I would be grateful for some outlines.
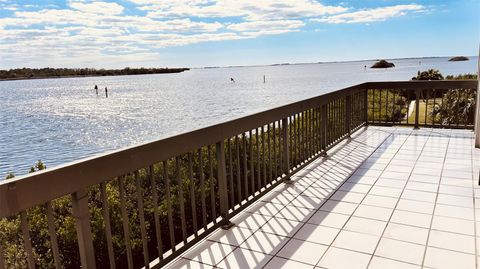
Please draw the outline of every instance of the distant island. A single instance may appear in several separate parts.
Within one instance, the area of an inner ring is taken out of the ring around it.
[[[388,62],[385,60],[380,60],[370,67],[371,68],[388,68],[395,67],[395,64]]]
[[[451,61],[467,61],[470,59],[464,56],[456,56],[458,57],[453,57],[448,60]]]
[[[174,73],[178,73],[189,70],[189,68],[130,68],[128,67],[123,69],[104,69],[82,68],[38,68],[40,69],[32,68],[22,68],[6,70],[0,70],[0,80],[9,80],[32,79],[50,78],[73,77],[103,76],[137,75],[144,74],[155,74]]]

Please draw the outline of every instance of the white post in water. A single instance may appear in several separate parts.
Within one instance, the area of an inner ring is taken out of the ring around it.
[[[475,123],[474,132],[475,130],[475,146],[476,148],[480,148],[480,45],[479,47],[479,55],[478,64],[477,79],[478,87],[477,85],[476,104]]]

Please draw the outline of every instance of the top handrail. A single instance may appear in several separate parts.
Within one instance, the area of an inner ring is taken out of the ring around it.
[[[280,120],[296,113],[325,104],[337,97],[344,96],[368,89],[437,89],[462,88],[477,89],[477,80],[458,80],[456,81],[405,81],[369,82],[360,84],[275,108],[189,132],[99,155],[72,162],[67,164],[14,178],[0,182],[0,218],[8,216],[85,188],[151,165],[206,145],[210,145],[243,132],[257,128],[273,121]]]

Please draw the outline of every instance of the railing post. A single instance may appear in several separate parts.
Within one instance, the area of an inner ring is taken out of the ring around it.
[[[290,162],[289,158],[290,154],[290,142],[289,132],[288,127],[289,129],[288,122],[288,118],[283,118],[282,121],[282,136],[283,140],[282,151],[282,155],[283,160],[282,169],[285,175],[287,181],[290,182]]]
[[[89,215],[88,200],[88,196],[87,191],[83,190],[76,192],[72,194],[72,207],[73,215],[77,224],[74,226],[76,227],[79,249],[82,269],[83,268],[91,269],[96,268],[95,259],[91,229]]]
[[[363,115],[365,124],[368,124],[368,89],[365,89],[364,92],[364,100],[363,98],[364,103],[363,106],[364,104],[364,108]]]
[[[234,224],[230,222],[229,216],[228,199],[227,181],[226,172],[225,149],[225,144],[223,140],[216,143],[216,149],[217,169],[217,173],[219,189],[220,211],[222,225],[222,229],[227,229],[232,228]]]
[[[415,118],[414,129],[419,129],[419,112],[420,98],[421,90],[419,89],[418,88],[415,92],[416,97],[415,104]]]
[[[477,85],[478,85],[476,93],[476,107],[474,120],[475,120],[474,126],[475,140],[475,146],[476,148],[480,148],[480,58],[478,58],[478,60]],[[479,56],[480,54],[480,47],[479,49]],[[479,179],[479,185],[480,183],[480,177]]]
[[[345,115],[346,113],[344,120],[345,120],[344,125],[345,123],[345,130],[349,138],[351,134],[351,96],[352,95],[347,95],[346,98]]]
[[[321,107],[321,113],[322,125],[320,129],[321,133],[321,141],[322,151],[323,149],[322,155],[325,156],[327,155],[327,132],[328,128],[327,109],[327,104],[323,104]]]

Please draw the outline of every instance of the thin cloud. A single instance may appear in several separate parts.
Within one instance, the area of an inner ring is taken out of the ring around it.
[[[407,15],[410,12],[420,12],[425,10],[425,6],[414,4],[407,5],[400,5],[385,7],[370,9],[362,10],[349,13],[345,13],[316,19],[311,19],[311,21],[316,22],[335,24],[350,23],[364,23],[384,21],[393,18]]]

